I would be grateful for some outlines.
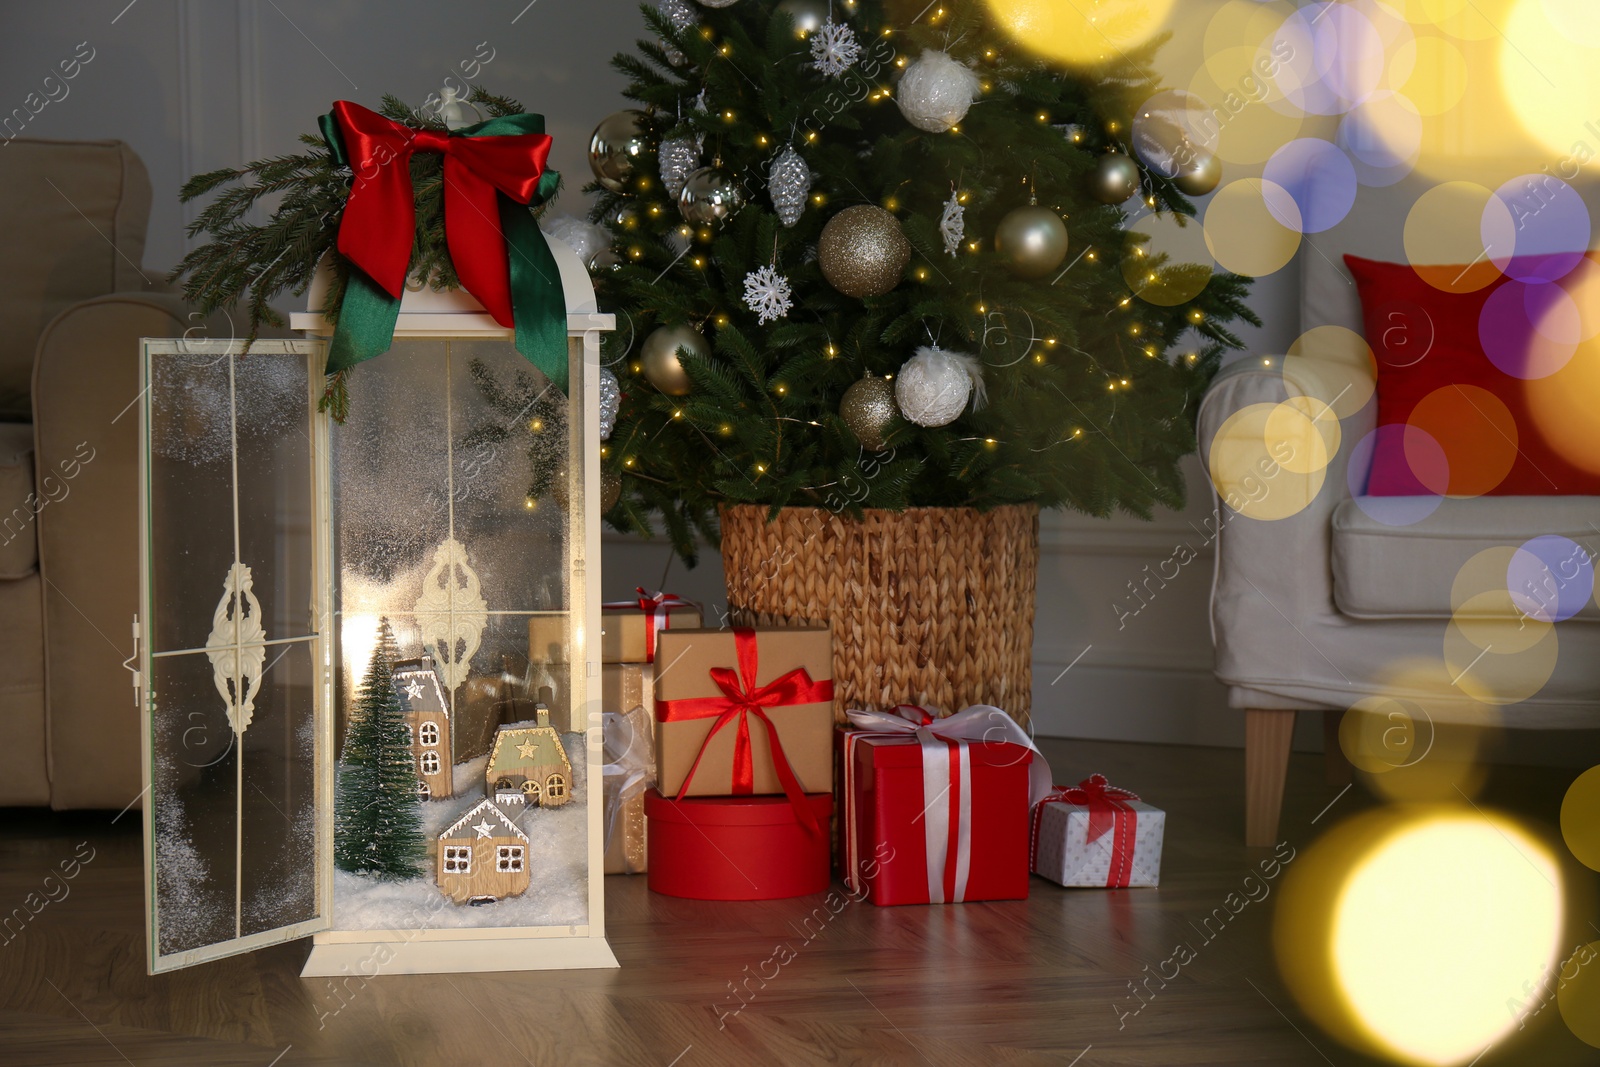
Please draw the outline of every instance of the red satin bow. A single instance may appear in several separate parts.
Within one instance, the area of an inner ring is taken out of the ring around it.
[[[1087,842],[1092,843],[1115,826],[1117,812],[1133,810],[1124,802],[1139,799],[1138,795],[1128,790],[1109,786],[1107,779],[1097,772],[1081,782],[1078,787],[1058,787],[1055,791],[1064,802],[1088,807]],[[1053,795],[1046,802],[1057,798]]]
[[[350,101],[338,101],[332,107],[355,178],[339,229],[337,248],[393,297],[402,297],[415,236],[415,208],[409,160],[415,151],[440,152],[445,156],[443,169],[445,230],[452,262],[462,284],[501,326],[513,327],[508,255],[500,221],[498,192],[523,205],[534,199],[552,143],[548,135],[451,136],[442,131],[404,126]]]
[[[799,821],[812,833],[821,830],[783,751],[778,732],[763,709],[833,700],[832,679],[814,681],[804,667],[796,668],[763,686],[757,686],[758,645],[754,629],[734,628],[738,671],[723,667],[710,668],[709,675],[724,695],[659,701],[655,704],[658,721],[667,722],[716,717],[676,797],[682,801],[713,738],[727,724],[737,721],[731,793],[746,796],[753,792],[753,760],[750,743],[749,716],[754,715],[765,725],[774,769]]]

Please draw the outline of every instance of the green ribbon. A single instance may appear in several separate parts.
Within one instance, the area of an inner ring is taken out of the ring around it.
[[[530,209],[546,202],[555,194],[560,178],[555,170],[545,169],[531,202],[523,206],[501,192],[497,197],[502,231],[507,246],[514,325],[514,344],[518,351],[565,393],[569,386],[565,296],[558,265]],[[332,376],[389,350],[402,302],[389,294],[352,262],[330,348],[325,372]],[[494,118],[452,131],[450,135],[463,137],[538,134],[545,132],[543,115],[525,113]],[[337,119],[330,113],[318,117],[319,126],[335,166],[350,166]]]

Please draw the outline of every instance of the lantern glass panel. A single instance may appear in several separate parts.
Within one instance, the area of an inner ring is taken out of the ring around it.
[[[335,597],[338,643],[336,688],[342,722],[347,719],[383,619],[388,619],[403,658],[429,657],[445,692],[454,793],[423,802],[424,829],[436,851],[439,834],[485,798],[485,769],[498,725],[534,720],[543,701],[571,766],[570,802],[560,807],[530,807],[514,819],[530,839],[533,877],[528,889],[481,907],[452,904],[436,886],[434,870],[413,881],[384,885],[343,872],[334,877],[334,923],[337,930],[380,930],[576,926],[588,923],[589,818],[583,785],[587,775],[586,722],[565,663],[529,662],[529,619],[554,616],[571,638],[573,507],[583,508],[571,471],[580,467],[582,422],[567,399],[504,338],[397,337],[389,351],[349,374],[349,417],[331,432],[336,531]],[[583,343],[575,337],[569,348],[573,379],[583,380]]]
[[[325,520],[322,435],[313,404],[320,381],[321,345],[305,342],[261,342],[246,356],[235,342],[190,342],[176,339],[144,342],[141,467],[143,548],[140,668],[145,716],[147,876],[152,971],[166,970],[303,935],[327,925],[322,873],[329,852],[318,814],[325,802],[326,752],[318,714],[324,683],[321,631],[328,606],[315,568]]]

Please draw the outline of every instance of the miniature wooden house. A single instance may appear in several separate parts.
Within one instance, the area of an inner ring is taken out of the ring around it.
[[[418,659],[400,661],[395,666],[392,679],[411,737],[413,757],[419,780],[418,792],[423,800],[453,796],[452,757],[452,732],[450,728],[449,713],[442,685],[431,657],[424,656]]]
[[[528,803],[550,808],[564,806],[571,797],[572,769],[559,735],[550,724],[549,711],[543,704],[537,706],[536,721],[506,725],[498,728],[486,769],[486,792],[492,797],[509,790],[521,791]]]
[[[485,799],[474,807],[439,835],[436,864],[436,880],[440,890],[457,903],[484,903],[521,895],[531,883],[528,865],[529,839],[493,801]]]

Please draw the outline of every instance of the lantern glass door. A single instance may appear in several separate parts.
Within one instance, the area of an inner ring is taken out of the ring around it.
[[[146,771],[145,813],[150,969],[164,971],[305,935],[328,926],[327,734],[326,573],[326,452],[323,422],[315,413],[324,356],[318,342],[259,342],[245,355],[241,343],[148,339],[142,346],[140,672]]]
[[[582,679],[573,679],[560,650],[571,647],[572,613],[585,591],[574,588],[573,530],[583,530],[582,413],[503,337],[397,336],[389,351],[356,367],[348,377],[349,417],[331,431],[336,550],[334,595],[338,638],[336,694],[341,727],[348,721],[384,620],[394,633],[407,680],[436,681],[447,713],[436,745],[414,741],[429,859],[419,877],[397,881],[341,871],[334,874],[334,931],[446,931],[462,928],[584,927],[590,920],[587,713]],[[488,767],[498,728],[544,724],[555,733],[518,734],[514,742],[553,761],[530,787],[525,766],[504,776],[523,801],[501,807],[516,831],[474,815],[471,824],[495,827],[517,849],[519,832],[528,838],[530,875],[525,885],[496,871],[446,869],[445,849],[468,848],[446,832],[496,792]],[[559,636],[557,655],[530,658],[530,624],[535,620]],[[572,374],[583,375],[582,345],[573,340]]]

